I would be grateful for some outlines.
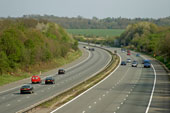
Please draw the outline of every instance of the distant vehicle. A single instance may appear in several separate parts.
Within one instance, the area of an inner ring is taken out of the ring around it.
[[[130,50],[127,50],[127,55],[131,55]]]
[[[93,48],[89,48],[90,51],[95,51],[95,49]]]
[[[138,63],[137,61],[133,61],[131,66],[133,67],[137,67]]]
[[[58,74],[65,74],[65,70],[63,69],[59,69],[58,72]]]
[[[151,66],[150,60],[145,60],[143,61],[144,65],[144,68],[150,68]]]
[[[126,61],[122,61],[121,64],[122,65],[126,65]]]
[[[127,60],[127,63],[130,63],[131,61],[131,59],[129,57]]]
[[[114,50],[115,55],[117,52],[117,50]]]
[[[32,85],[25,85],[20,88],[20,92],[21,94],[26,93],[30,93],[30,94],[34,92],[34,87],[33,89]]]
[[[36,75],[34,75],[33,77],[32,75],[31,82],[34,83],[41,83],[41,79],[40,76]]]
[[[55,79],[52,77],[47,77],[45,80],[45,84],[55,84]]]
[[[141,55],[138,53],[137,52],[136,57],[139,57]]]
[[[131,55],[131,53],[127,53],[127,55]]]
[[[121,48],[121,52],[125,52],[126,51],[125,48]]]

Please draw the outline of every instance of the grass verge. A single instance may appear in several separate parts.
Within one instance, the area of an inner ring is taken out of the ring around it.
[[[29,110],[36,113],[36,109],[38,111],[42,111],[39,109],[43,109],[44,111],[44,108],[50,110],[46,112],[49,112],[55,108],[56,108],[69,101],[76,97],[76,96],[81,94],[81,93],[85,91],[99,82],[109,75],[112,71],[116,68],[120,61],[119,57],[117,55],[113,54],[110,52],[112,55],[112,59],[108,66],[102,71],[98,74],[92,77],[87,80],[86,80],[79,84],[54,97],[53,98],[46,101],[38,105],[33,108],[28,110],[27,112],[29,112]]]
[[[25,72],[19,71],[16,73],[15,74],[15,75],[10,74],[6,74],[0,75],[0,86],[13,82],[27,78],[35,74],[38,74],[40,71],[45,72],[46,72],[52,69],[62,66],[71,62],[75,60],[81,56],[82,54],[83,53],[79,50],[80,51],[69,52],[67,56],[65,58],[61,57],[56,59],[53,59],[55,60],[49,63],[44,64],[40,67],[35,66],[30,69],[31,73],[29,72]]]

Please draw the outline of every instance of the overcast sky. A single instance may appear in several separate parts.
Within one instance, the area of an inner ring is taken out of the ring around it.
[[[24,15],[31,14],[38,14],[42,15],[46,14],[49,15],[53,15],[63,17],[76,17],[79,15],[88,18],[90,18],[94,16],[99,18],[114,17],[119,17],[134,18],[138,17],[147,18],[158,18],[170,16],[170,0],[0,0],[0,17],[9,17],[7,16],[16,17],[20,17]]]

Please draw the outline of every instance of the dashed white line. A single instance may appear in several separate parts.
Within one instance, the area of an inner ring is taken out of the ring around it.
[[[7,107],[11,106],[9,105],[11,104],[7,104]]]
[[[85,113],[85,111],[81,112],[84,113]]]
[[[91,109],[91,106],[87,107],[90,109]]]
[[[94,102],[94,104],[97,104],[97,102]]]

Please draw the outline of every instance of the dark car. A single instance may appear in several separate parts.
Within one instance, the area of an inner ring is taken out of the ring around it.
[[[65,74],[65,70],[63,69],[59,69],[58,72],[58,74]]]
[[[137,67],[138,63],[137,61],[133,61],[131,66],[133,67]]]
[[[90,51],[95,51],[95,49],[93,48],[89,48]]]
[[[123,61],[122,60],[121,65],[126,65],[126,63],[127,62]]]
[[[30,93],[30,94],[34,92],[34,87],[33,89],[32,85],[25,85],[20,88],[20,92],[21,94],[26,93]]]
[[[138,53],[137,52],[136,57],[139,57],[141,55]]]
[[[55,79],[52,77],[47,77],[45,80],[45,84],[55,84]]]
[[[143,61],[144,65],[144,68],[150,68],[151,66],[150,60],[145,60]]]

